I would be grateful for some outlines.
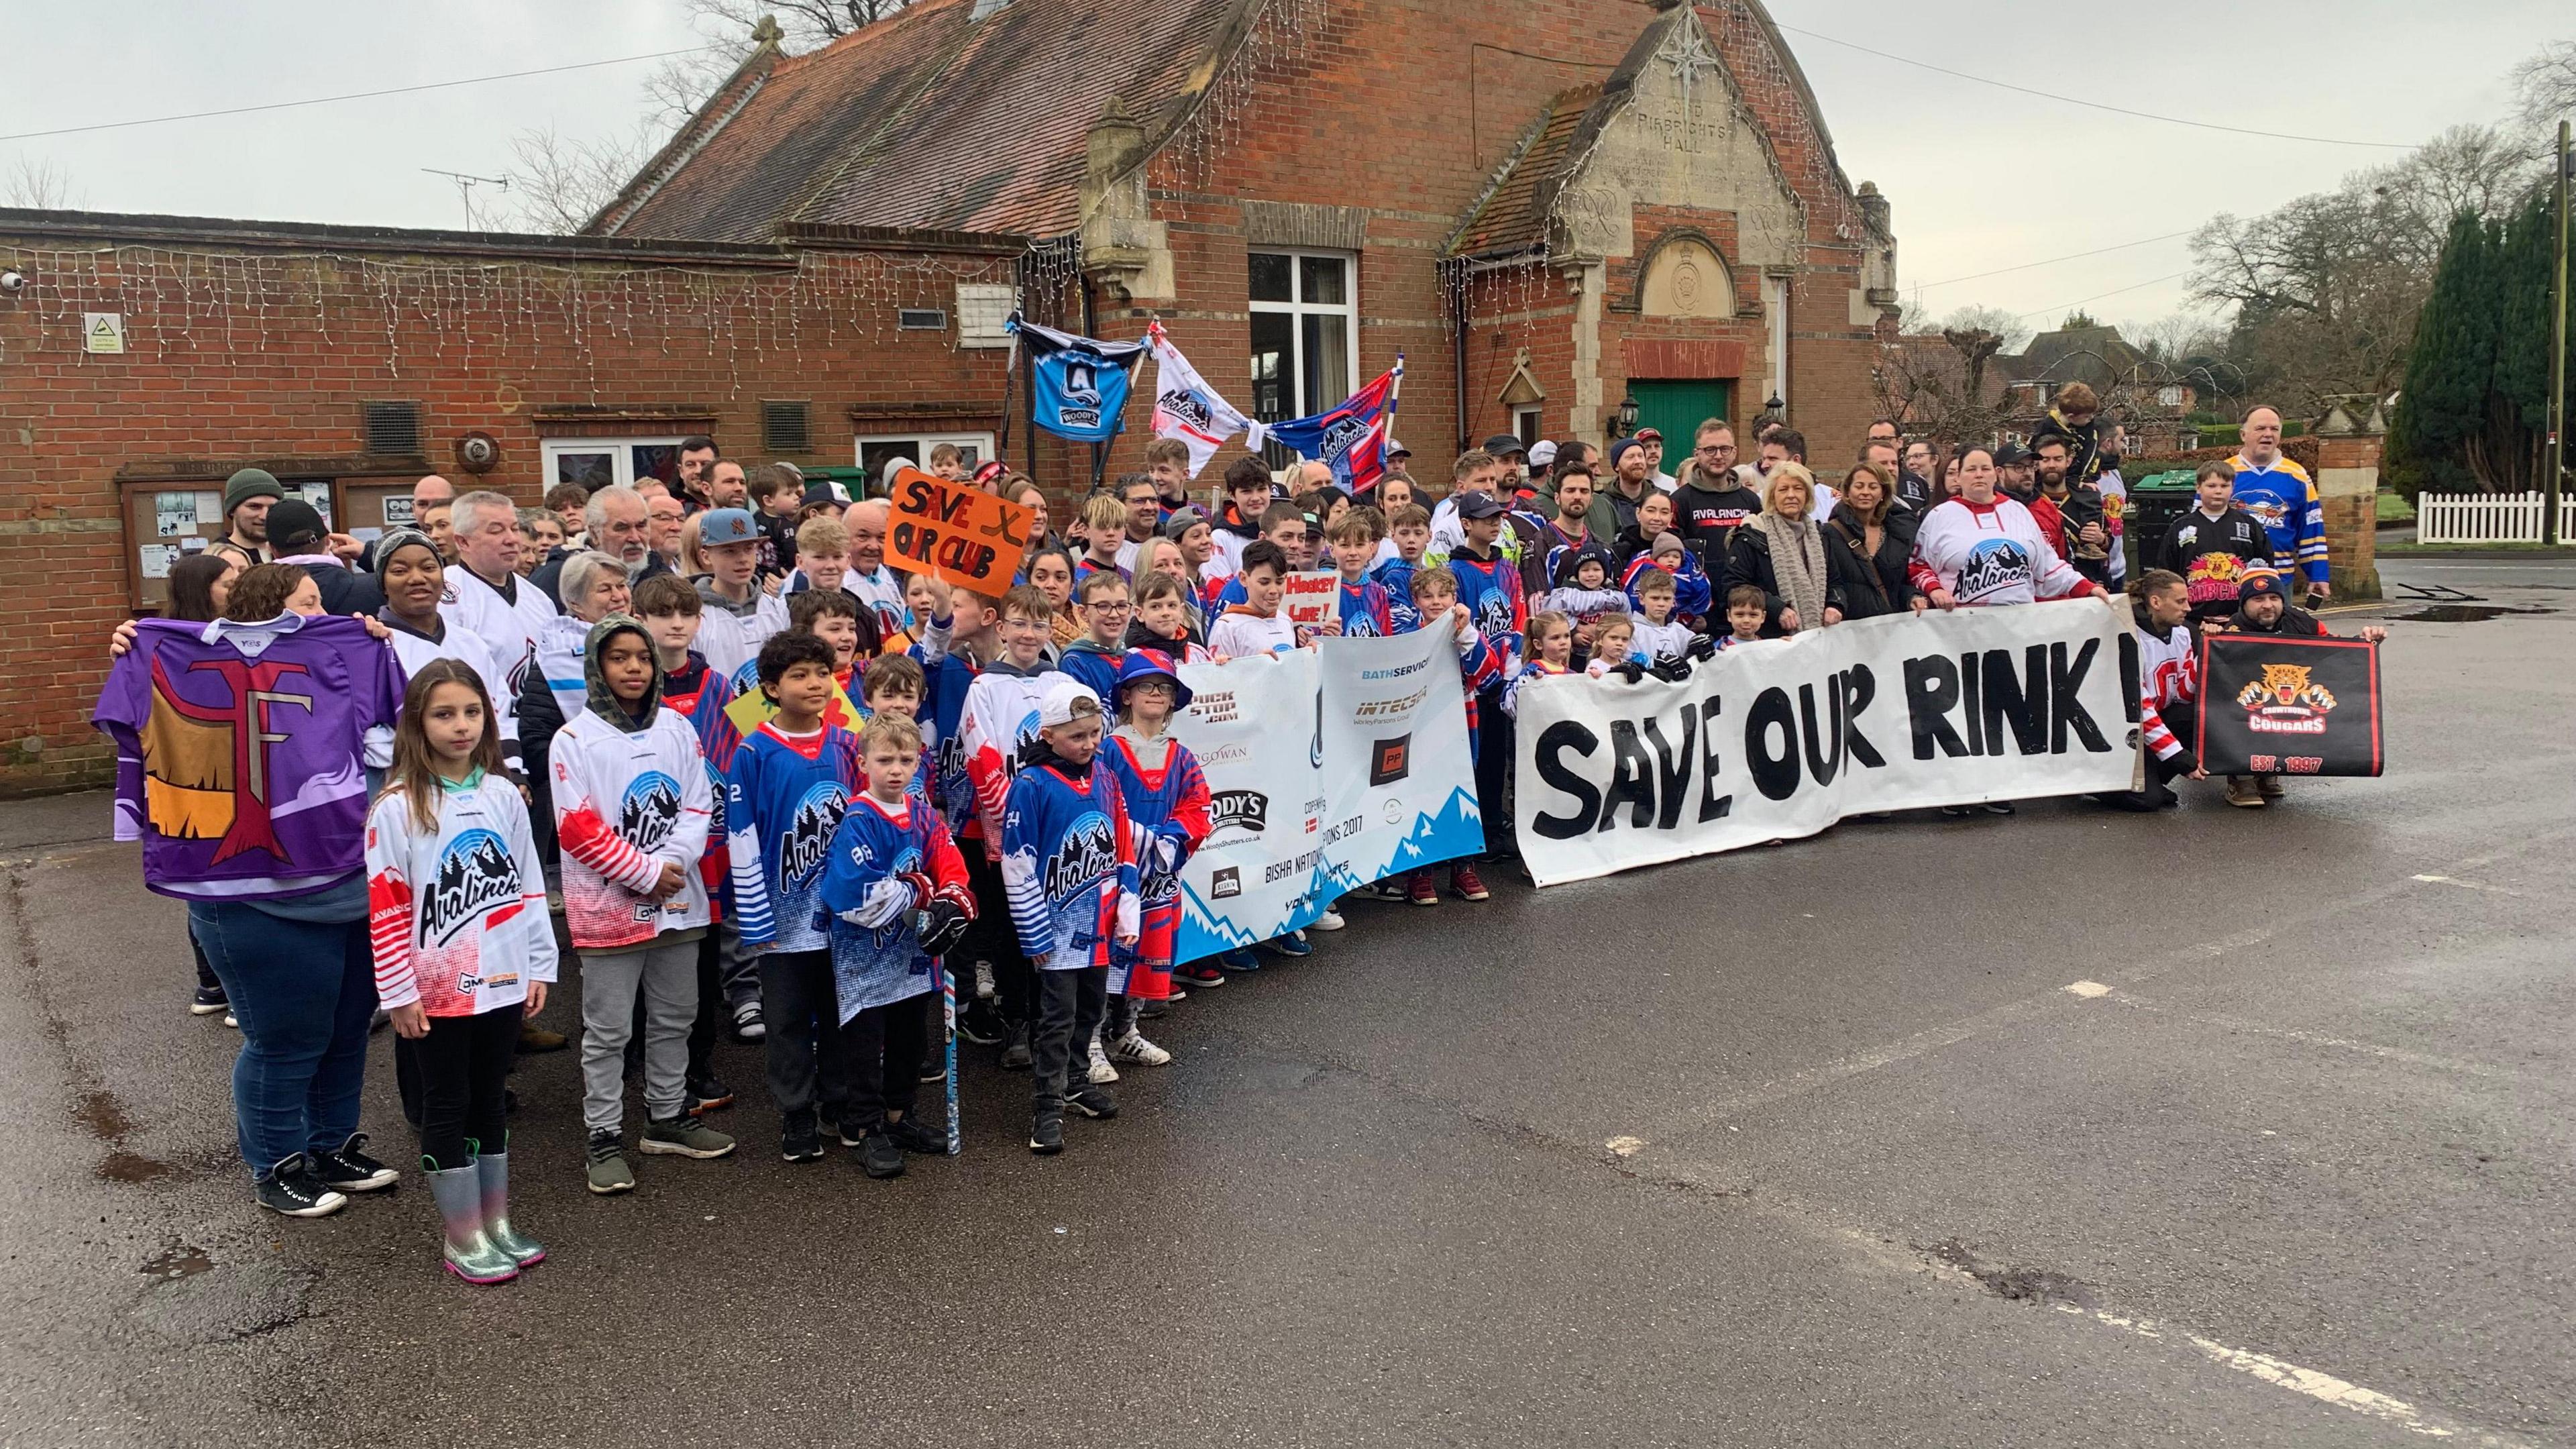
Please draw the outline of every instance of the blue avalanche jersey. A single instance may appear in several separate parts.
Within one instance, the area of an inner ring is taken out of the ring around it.
[[[826,860],[848,804],[864,789],[856,736],[832,724],[800,740],[779,732],[772,721],[750,734],[737,750],[727,776],[726,813],[729,866],[739,930],[744,944],[792,952],[823,950],[830,944],[822,922],[820,891]]]

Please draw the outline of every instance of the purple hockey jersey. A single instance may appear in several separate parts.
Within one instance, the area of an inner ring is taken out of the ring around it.
[[[370,729],[393,727],[401,709],[406,679],[393,650],[350,617],[288,615],[265,623],[140,621],[134,647],[114,663],[92,720],[117,746],[115,838],[143,840],[146,887],[162,894],[199,899],[273,899],[302,895],[331,885],[362,869],[368,790],[362,751]]]

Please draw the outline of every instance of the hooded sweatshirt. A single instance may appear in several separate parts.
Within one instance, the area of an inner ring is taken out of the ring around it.
[[[549,758],[552,807],[560,839],[566,922],[577,949],[610,952],[697,940],[712,919],[709,897],[699,864],[707,848],[714,802],[697,735],[687,720],[660,705],[662,675],[657,666],[637,709],[630,711],[615,698],[604,678],[602,659],[610,639],[632,633],[651,652],[651,641],[637,620],[618,614],[590,628],[583,653],[586,704],[555,735]],[[651,895],[665,862],[680,868],[681,889],[659,903]]]

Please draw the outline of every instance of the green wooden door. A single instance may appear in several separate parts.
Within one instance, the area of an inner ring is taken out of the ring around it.
[[[1629,393],[1639,404],[1639,426],[1657,428],[1665,439],[1664,470],[1672,473],[1691,455],[1697,426],[1711,418],[1730,421],[1731,382],[1727,380],[1640,380],[1629,383]]]

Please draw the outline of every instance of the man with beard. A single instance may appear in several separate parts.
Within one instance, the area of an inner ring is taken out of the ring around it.
[[[1717,599],[1725,598],[1727,561],[1734,529],[1762,512],[1762,496],[1748,485],[1733,463],[1736,451],[1731,428],[1723,421],[1711,420],[1700,425],[1695,440],[1694,464],[1687,479],[1670,495],[1675,511],[1675,530],[1698,555]]]
[[[684,500],[684,513],[706,506],[708,477],[719,456],[717,446],[711,437],[695,435],[680,441],[676,462],[677,495]]]
[[[650,544],[650,505],[636,488],[613,484],[590,494],[583,513],[584,531],[590,549],[611,555],[624,566],[633,584],[658,574],[677,572]],[[560,576],[568,559],[549,562],[528,579],[552,602],[561,607]]]
[[[2071,479],[2071,443],[2063,434],[2047,433],[2038,438],[2035,459],[2037,497],[2029,504],[2063,557],[2089,580],[2107,585],[2112,581],[2108,554],[2109,534],[2104,497],[2098,487]]]
[[[244,568],[269,560],[267,517],[272,506],[284,497],[284,489],[274,475],[260,468],[243,468],[229,476],[222,493],[227,533],[212,545],[211,551],[239,559]]]

